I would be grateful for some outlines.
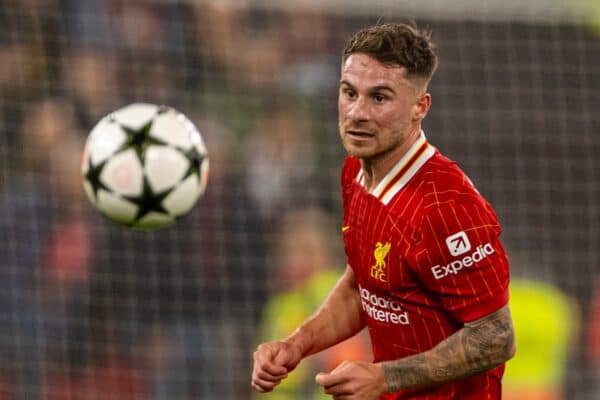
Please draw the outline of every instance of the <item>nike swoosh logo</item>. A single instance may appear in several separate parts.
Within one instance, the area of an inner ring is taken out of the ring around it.
[[[342,232],[345,232],[349,230],[350,228],[350,226],[344,226],[341,228]]]

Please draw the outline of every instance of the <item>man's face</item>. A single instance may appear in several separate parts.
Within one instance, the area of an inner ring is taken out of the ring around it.
[[[419,104],[418,97],[423,96],[413,83],[405,78],[405,68],[398,66],[388,66],[365,54],[357,53],[349,56],[342,66],[341,77],[338,98],[339,129],[343,144],[349,154],[365,160],[374,161],[391,153],[401,154],[407,149],[403,145],[409,135],[420,128],[420,120],[424,117],[423,106]]]

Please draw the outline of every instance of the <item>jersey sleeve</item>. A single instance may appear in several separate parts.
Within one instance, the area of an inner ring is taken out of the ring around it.
[[[421,226],[420,240],[413,255],[417,273],[430,291],[438,298],[441,305],[453,318],[464,323],[475,320],[499,309],[508,302],[509,267],[508,259],[499,238],[501,231],[495,212],[487,202],[480,198],[470,198],[466,201],[452,201],[432,206],[424,215]]]

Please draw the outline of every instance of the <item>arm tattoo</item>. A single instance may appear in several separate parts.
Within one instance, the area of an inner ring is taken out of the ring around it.
[[[494,368],[511,358],[514,353],[514,333],[509,308],[506,306],[501,309],[476,321],[466,324],[463,328],[441,342],[429,351],[401,359],[382,363],[388,387],[388,392],[392,392],[407,388],[437,384],[451,381],[479,373]]]

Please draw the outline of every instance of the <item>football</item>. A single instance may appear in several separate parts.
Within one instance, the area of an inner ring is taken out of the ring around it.
[[[152,230],[166,227],[190,212],[205,190],[208,176],[209,162],[206,148],[200,133],[192,122],[183,114],[168,106],[143,103],[134,103],[117,110],[102,118],[90,132],[84,148],[81,169],[84,189],[90,202],[106,217],[124,226],[141,230]]]

